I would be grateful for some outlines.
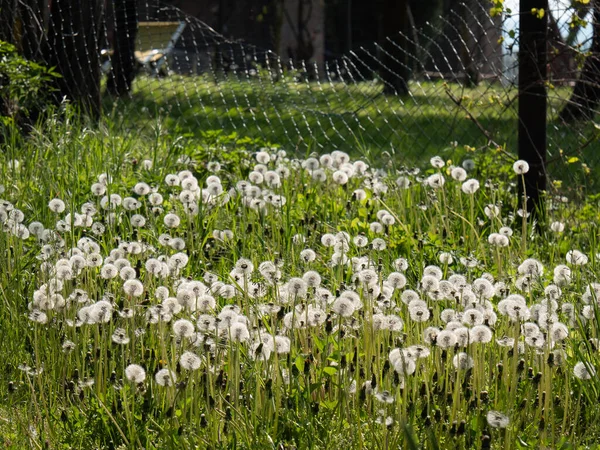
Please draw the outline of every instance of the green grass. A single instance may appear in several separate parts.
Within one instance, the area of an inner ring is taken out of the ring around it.
[[[403,171],[397,159],[380,152],[365,155],[374,168],[386,168],[383,173],[354,174],[343,186],[333,181],[335,169],[325,168],[326,181],[317,181],[301,164],[306,158],[291,150],[286,157],[270,148],[267,169],[288,173],[279,186],[262,184],[264,204],[245,196],[237,184],[242,180],[261,178],[255,174],[258,152],[266,143],[225,132],[179,134],[168,116],[137,133],[123,133],[123,122],[104,118],[100,126],[77,122],[67,110],[60,120],[55,116],[25,139],[12,133],[0,154],[0,175],[4,214],[0,215],[0,357],[3,362],[0,387],[0,445],[10,448],[487,448],[595,448],[600,432],[595,411],[600,387],[598,376],[580,380],[573,372],[579,362],[599,370],[598,345],[600,326],[596,293],[583,295],[599,273],[597,197],[589,196],[581,203],[562,202],[560,188],[547,197],[548,215],[536,231],[519,216],[518,182],[503,152],[455,150],[444,154],[457,165],[470,156],[476,161],[468,177],[478,179],[482,187],[472,196],[464,193],[447,166],[438,170],[423,162],[420,173]],[[463,312],[471,306],[486,314],[490,343],[467,342],[445,349],[426,338],[428,327],[446,328],[441,311]],[[192,337],[177,338],[174,322],[183,318],[202,328],[201,314],[185,303],[186,282],[203,282],[216,304],[201,313],[211,319],[232,309],[249,337],[237,343],[230,326],[211,326]],[[195,203],[198,213],[188,214],[180,196],[182,188],[165,183],[168,174],[192,175],[205,190],[209,176],[218,176],[224,192]],[[144,287],[142,296],[126,294],[123,278],[102,278],[99,266],[78,267],[76,252],[119,260]],[[499,304],[509,293],[521,295],[533,317],[523,321],[542,325],[536,347],[519,323],[509,320]],[[569,336],[554,343],[536,314],[550,300],[546,288],[557,282],[563,291],[550,306],[552,320],[564,324]],[[105,179],[106,193],[135,198],[139,205],[135,211],[119,206],[107,211],[90,186]],[[482,276],[497,283],[487,301],[475,295],[469,307],[461,299],[459,273],[470,287],[485,284]],[[78,323],[84,310],[105,298],[113,311],[104,323]],[[310,286],[305,294],[292,295],[287,287],[300,277],[313,278],[317,272],[332,301],[322,300],[324,293]],[[154,323],[162,286],[185,307]],[[190,258],[185,266],[152,276],[147,260],[170,261],[180,251]],[[588,258],[587,265],[568,264],[570,283],[553,275],[570,250],[581,250]],[[441,299],[424,287],[428,272],[455,284]],[[67,214],[79,213],[86,202],[92,223],[103,225],[66,226]],[[544,274],[525,279],[518,267],[530,257],[544,265]],[[493,247],[487,239],[504,226],[514,231],[507,247]],[[164,196],[162,204],[154,209],[148,195],[133,192],[140,181]],[[289,351],[259,356],[271,348],[267,336],[289,338]],[[124,369],[131,364],[144,366],[147,376],[139,385],[128,380]],[[485,418],[490,411],[498,411],[510,418],[507,428],[493,428]],[[161,386],[153,376],[161,369],[171,369],[178,379],[174,386]],[[45,307],[43,289],[59,277],[64,283]],[[186,370],[179,361],[186,351],[200,358],[198,370]],[[473,368],[457,371],[453,360],[461,352],[472,358]],[[402,271],[407,284],[390,291],[385,279]],[[447,178],[443,188],[435,190],[422,182],[437,173]],[[246,257],[255,269],[245,278],[232,270]],[[16,236],[33,222],[41,223],[45,233]],[[402,329],[378,326],[381,315],[401,321]],[[53,213],[47,205],[54,197],[65,201],[65,211]],[[182,224],[170,229],[163,219],[169,212],[179,215]],[[348,316],[341,307],[344,295],[357,297]],[[431,353],[422,359],[414,357],[414,345],[424,345]],[[413,290],[425,305],[405,303],[408,290]],[[130,341],[118,344],[112,337],[121,328]],[[484,208],[497,204],[500,216],[488,218]],[[167,245],[163,234],[179,239],[184,248]],[[87,300],[68,299],[77,288],[86,292]],[[411,180],[408,190],[397,186],[399,174]],[[314,249],[315,261],[303,261],[304,249]],[[44,311],[48,321],[35,322],[34,310]],[[550,231],[552,221],[565,224],[564,232]],[[363,235],[369,242],[364,248],[355,244],[354,237]],[[511,347],[498,345],[503,336],[516,339]],[[137,213],[146,218],[144,227],[134,227]],[[330,248],[322,239],[330,233],[337,244]],[[375,284],[356,280],[376,274]],[[363,188],[366,198],[357,200],[355,190]],[[131,243],[139,242],[146,250],[139,254]],[[441,253],[449,253],[453,261],[440,262]],[[232,230],[231,238],[221,239],[221,230]],[[394,354],[408,349],[404,363]],[[351,264],[338,264],[343,252]],[[468,257],[478,261],[474,267],[466,265]],[[398,258],[406,258],[407,267],[400,267]],[[232,295],[219,291],[224,283]],[[360,261],[373,270],[365,273]]]
[[[217,79],[205,76],[193,77],[173,76],[161,79],[138,78],[134,95],[130,103],[133,108],[138,108],[133,124],[138,122],[139,107],[145,107],[151,112],[161,108],[168,113],[168,118],[187,132],[196,133],[208,129],[222,129],[228,132],[236,131],[245,136],[258,137],[288,146],[323,148],[328,151],[332,149],[363,149],[377,153],[394,149],[408,164],[423,156],[431,157],[454,141],[477,147],[487,144],[487,138],[469,115],[476,119],[496,142],[511,149],[516,146],[517,106],[515,89],[503,87],[498,83],[482,83],[474,88],[466,88],[454,83],[434,82],[411,82],[411,96],[404,98],[382,95],[382,85],[374,82],[346,83],[313,82],[299,83],[287,76],[275,82],[262,77],[246,81],[233,76]],[[593,134],[590,126],[575,127],[559,125],[554,117],[569,94],[569,88],[557,87],[549,91],[549,151],[555,156],[559,148],[574,151]]]

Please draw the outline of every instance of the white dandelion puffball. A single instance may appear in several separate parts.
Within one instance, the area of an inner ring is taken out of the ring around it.
[[[189,351],[185,351],[180,357],[179,362],[181,367],[187,370],[196,370],[200,368],[202,362],[201,358],[194,353]]]
[[[143,367],[139,365],[135,364],[131,364],[125,368],[125,375],[128,380],[134,383],[139,384],[144,381],[146,377],[146,373]]]
[[[155,375],[155,380],[158,385],[163,386],[173,386],[177,381],[176,373],[172,371],[166,368],[165,368],[158,371]]]
[[[430,163],[432,166],[433,167],[439,169],[445,166],[445,162],[444,161],[441,157],[437,156],[435,156],[430,159]]]
[[[522,175],[527,173],[529,170],[529,165],[526,161],[522,160],[518,160],[513,164],[513,168],[514,172],[518,175]]]
[[[479,181],[475,179],[469,179],[463,183],[461,188],[463,192],[464,193],[469,195],[473,194],[479,189],[480,185]]]
[[[123,284],[123,289],[126,294],[132,297],[138,297],[142,295],[144,291],[143,284],[139,280],[135,279],[129,279]]]
[[[490,426],[494,428],[506,428],[509,424],[510,421],[507,415],[497,411],[489,411],[486,416],[487,421]]]
[[[588,380],[595,376],[596,372],[594,368],[590,365],[582,362],[579,362],[575,364],[573,371],[575,376],[579,379],[584,380]]]
[[[56,198],[54,199],[53,199],[49,202],[48,206],[51,211],[55,213],[60,213],[64,212],[65,208],[65,202],[60,199]]]
[[[461,167],[454,167],[451,171],[451,175],[454,180],[459,181],[465,181],[467,177],[467,173],[466,170]]]

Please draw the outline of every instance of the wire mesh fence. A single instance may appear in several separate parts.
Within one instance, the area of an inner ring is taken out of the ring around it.
[[[129,133],[145,134],[158,120],[174,130],[199,137],[214,130],[306,152],[340,150],[377,155],[386,150],[406,165],[440,153],[452,156],[455,147],[502,148],[507,154],[517,151],[517,58],[519,46],[518,15],[508,7],[498,11],[491,2],[471,0],[456,4],[419,27],[410,15],[403,31],[349,47],[345,52],[328,54],[322,33],[312,32],[307,18],[307,37],[294,36],[297,45],[285,55],[281,42],[272,49],[243,40],[250,31],[240,25],[239,40],[224,36],[200,20],[171,5],[154,1],[132,2],[127,0],[67,2],[59,0],[48,1],[3,1],[2,20],[6,24],[0,38],[15,43],[23,55],[56,67],[63,76],[58,92],[96,103]],[[548,120],[547,135],[549,168],[571,166],[569,173],[592,173],[600,160],[596,153],[598,130],[594,120],[600,83],[599,38],[594,31],[600,24],[597,2],[556,1],[536,14],[547,23],[548,80]],[[285,10],[281,20],[295,21]]]

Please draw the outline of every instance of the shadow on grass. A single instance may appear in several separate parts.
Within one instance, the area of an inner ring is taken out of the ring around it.
[[[259,138],[266,143],[277,144],[301,154],[311,151],[327,152],[336,149],[378,160],[385,150],[395,156],[398,165],[415,165],[438,154],[448,158],[456,157],[452,142],[477,148],[485,148],[491,141],[505,147],[508,153],[516,153],[518,120],[514,92],[496,84],[483,84],[470,89],[454,84],[435,82],[415,83],[411,87],[411,95],[405,98],[382,95],[381,83],[365,82],[356,84],[307,82],[303,83],[283,78],[275,82],[269,79],[246,80],[231,76],[218,80],[204,76],[194,77],[172,76],[161,79],[141,77],[136,80],[135,89],[131,97],[112,104],[110,99],[105,100],[106,109],[111,110],[113,119],[129,133],[144,133],[150,125],[159,120],[168,131],[200,138],[205,131],[220,130],[225,134],[236,133],[241,137]],[[600,158],[596,156],[595,145],[588,145],[582,151],[578,151],[594,134],[593,125],[589,124],[578,127],[565,127],[551,121],[548,128],[548,156],[551,175],[572,181],[574,174],[571,166],[565,171],[561,154],[569,153],[593,167]],[[551,111],[560,108],[560,94],[551,99]]]

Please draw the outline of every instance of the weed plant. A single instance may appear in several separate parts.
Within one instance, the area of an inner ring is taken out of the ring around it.
[[[547,222],[528,221],[517,193],[527,163],[506,164],[490,152],[454,162],[435,157],[422,169],[396,167],[393,160],[357,161],[340,151],[300,158],[280,148],[259,147],[255,141],[230,146],[210,145],[171,136],[157,126],[154,138],[136,142],[106,126],[92,128],[55,116],[25,139],[13,134],[0,156],[0,311],[2,374],[0,378],[0,444],[10,448],[526,448],[584,448],[600,440],[597,417],[600,383],[597,376],[599,344],[597,199],[575,204],[558,192],[547,193]]]

